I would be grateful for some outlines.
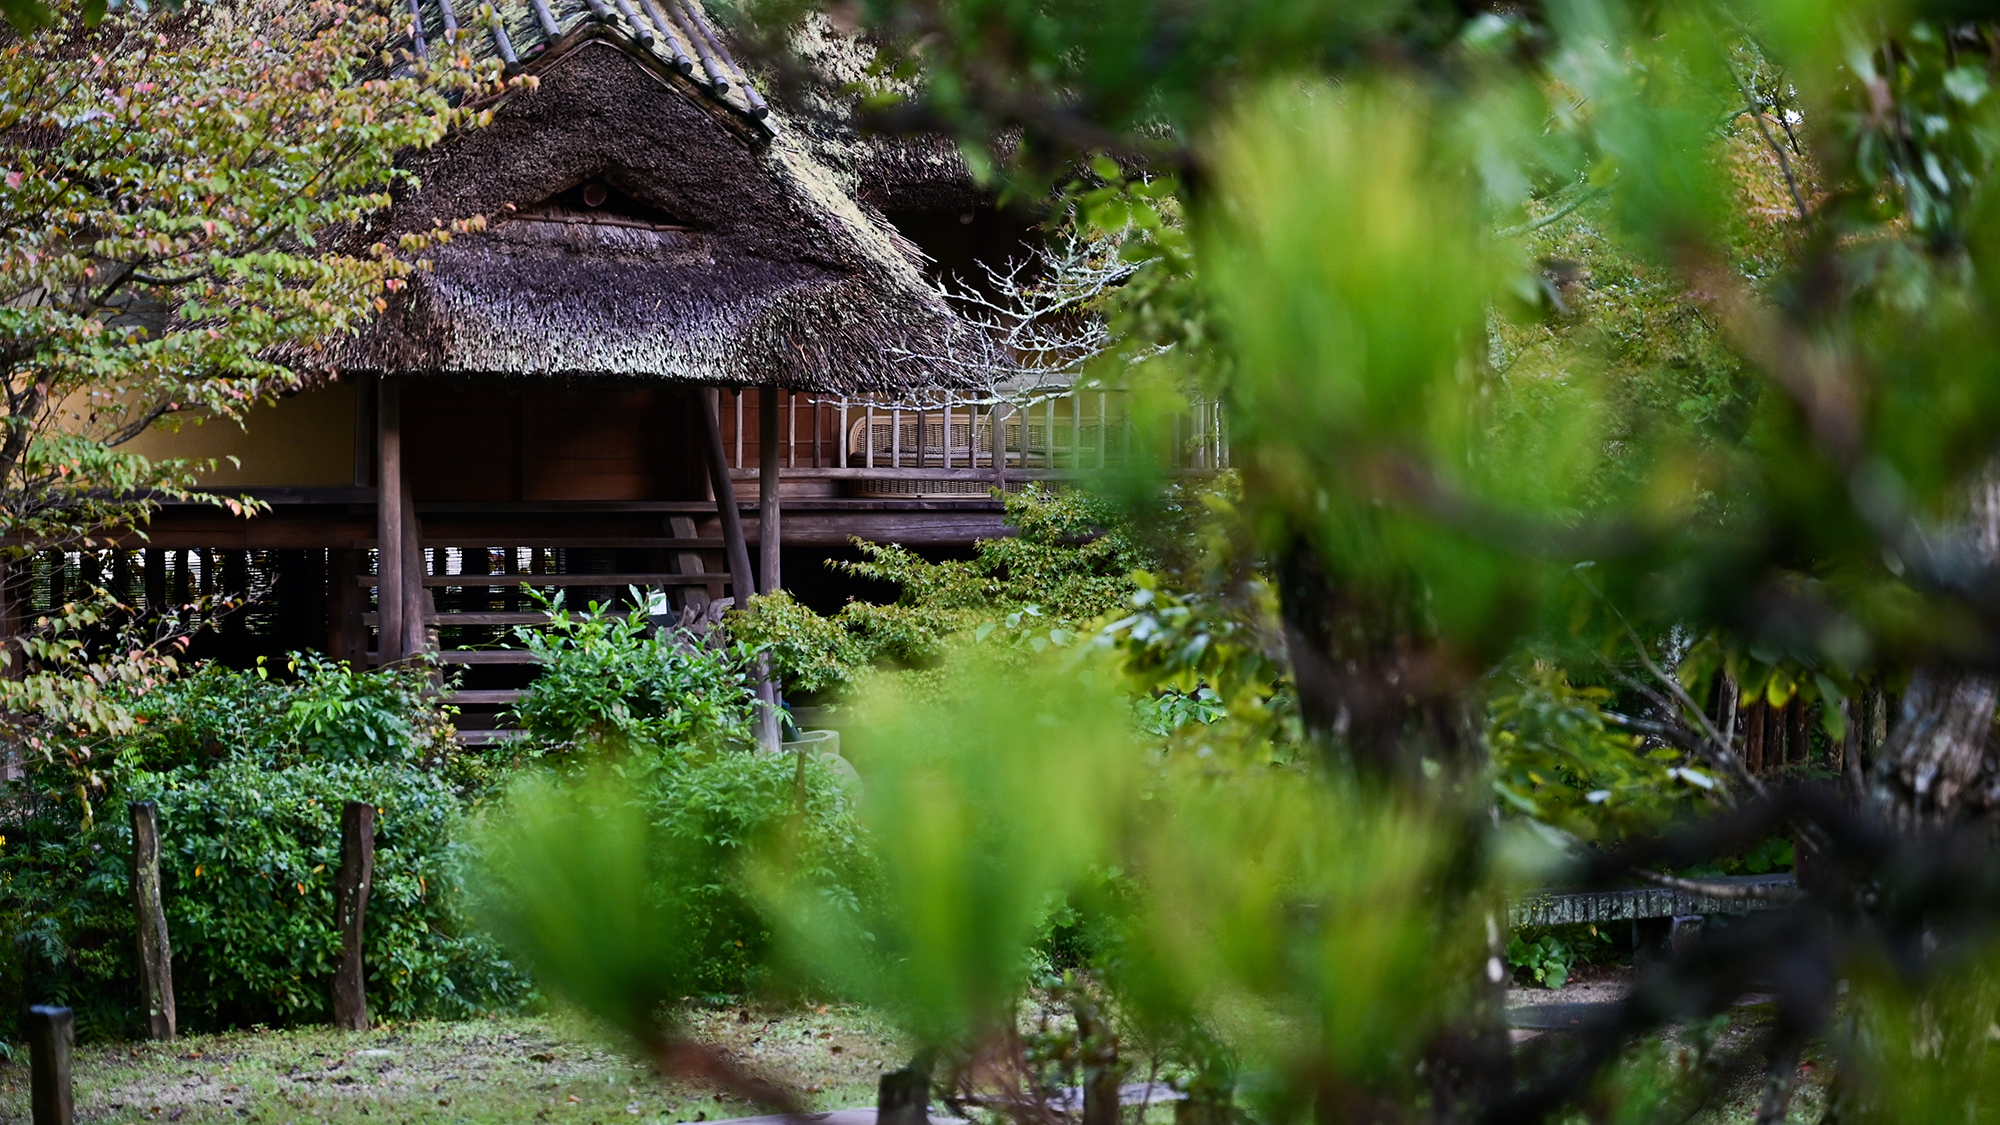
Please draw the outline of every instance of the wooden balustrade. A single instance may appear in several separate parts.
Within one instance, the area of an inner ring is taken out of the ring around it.
[[[1004,469],[1069,474],[1111,467],[1143,453],[1154,455],[1139,439],[1125,391],[1080,390],[1043,394],[1008,402],[967,399],[905,403],[859,398],[828,398],[781,391],[776,396],[777,425],[763,432],[776,436],[782,471],[795,475],[817,475],[846,470],[991,470],[993,466],[992,420],[997,407],[1003,419]],[[1229,467],[1227,423],[1220,404],[1198,401],[1178,420],[1165,448],[1179,468],[1200,471]],[[761,428],[746,421],[758,408],[755,397],[732,392],[719,403],[727,462],[738,474],[759,463],[755,446]]]

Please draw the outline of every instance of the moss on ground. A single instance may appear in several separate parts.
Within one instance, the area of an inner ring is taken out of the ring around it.
[[[74,1063],[78,1118],[84,1121],[210,1123],[385,1125],[407,1121],[567,1125],[665,1125],[754,1114],[755,1107],[688,1084],[661,1080],[649,1067],[610,1048],[587,1024],[562,1018],[505,1018],[457,1022],[418,1022],[353,1033],[317,1028],[191,1036],[172,1043],[104,1043],[79,1046]],[[754,1007],[707,1008],[693,1013],[694,1033],[798,1091],[817,1109],[872,1105],[879,1072],[900,1066],[907,1058],[891,1027],[864,1009],[840,1007],[781,1012]],[[28,1069],[22,1059],[0,1066],[0,1123],[28,1122]]]

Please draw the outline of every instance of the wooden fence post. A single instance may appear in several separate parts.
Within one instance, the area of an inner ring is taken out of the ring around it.
[[[347,801],[343,807],[341,860],[336,885],[336,926],[342,938],[342,956],[335,975],[333,987],[334,1026],[349,1030],[367,1030],[370,1024],[365,991],[365,972],[363,946],[366,907],[372,881],[375,807],[369,802]]]
[[[934,1063],[935,1053],[931,1048],[919,1051],[908,1065],[898,1071],[882,1073],[878,1083],[877,1125],[929,1125],[930,1078]]]
[[[129,804],[132,832],[131,881],[137,928],[142,989],[149,1038],[168,1041],[175,1037],[177,1028],[176,1005],[172,983],[171,950],[167,921],[163,906],[160,867],[160,844],[156,803],[142,800]]]
[[[71,1050],[74,1038],[73,1012],[65,1007],[35,1006],[29,1010],[28,1026],[31,1060],[31,1125],[73,1125],[74,1111],[71,1072]]]
[[[1121,1118],[1120,1073],[1117,1037],[1111,1026],[1093,1002],[1080,995],[1073,998],[1072,1007],[1076,1021],[1080,1059],[1082,1063],[1082,1125],[1119,1125]]]

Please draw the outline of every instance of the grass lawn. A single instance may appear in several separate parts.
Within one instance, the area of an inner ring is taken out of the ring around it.
[[[752,1115],[758,1108],[685,1084],[660,1080],[648,1065],[613,1049],[584,1022],[567,1017],[527,1017],[453,1022],[419,1022],[354,1034],[319,1028],[190,1036],[173,1043],[90,1043],[77,1049],[75,1070],[78,1117],[91,1122],[129,1122],[388,1125],[410,1121],[566,1125],[666,1125]],[[910,1054],[889,1025],[865,1007],[773,1010],[751,1006],[697,1009],[690,1014],[691,1032],[804,1095],[810,1109],[873,1106],[879,1073],[901,1066]],[[1743,1125],[1753,1119],[1762,1078],[1755,1047],[1770,1014],[1756,1005],[1741,1010],[1721,1038],[1740,1066],[1724,1074],[1720,1096],[1692,1116],[1699,1125]],[[1684,1044],[1672,1036],[1636,1052],[1621,1074],[1632,1093],[1671,1079]],[[26,1058],[0,1067],[0,1125],[28,1125]],[[1823,1075],[1808,1061],[1788,1122],[1817,1121],[1824,1102]],[[1591,1098],[1571,1122],[1617,1116],[1618,1096]],[[1161,1104],[1145,1115],[1147,1125],[1170,1122],[1172,1109]]]
[[[660,1080],[649,1066],[618,1052],[580,1021],[540,1017],[404,1024],[356,1034],[320,1028],[191,1036],[169,1043],[83,1044],[75,1054],[78,1119],[103,1122],[252,1123],[276,1125],[334,1122],[380,1125],[409,1121],[571,1125],[664,1124],[748,1115],[757,1109],[694,1087]],[[752,1007],[699,1010],[692,1031],[805,1095],[816,1110],[873,1105],[877,1076],[908,1061],[891,1028],[866,1009],[841,1007],[779,1012]],[[0,1123],[26,1125],[29,1119],[26,1057],[0,1067]]]

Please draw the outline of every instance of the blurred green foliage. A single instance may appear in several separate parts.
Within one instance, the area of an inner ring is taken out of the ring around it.
[[[1717,789],[1724,783],[1682,749],[1666,746],[1647,747],[1641,738],[1618,728],[1605,709],[1614,699],[1608,688],[1572,685],[1563,669],[1541,661],[1526,661],[1499,674],[1501,682],[1491,694],[1485,736],[1492,763],[1494,789],[1505,813],[1527,817],[1585,840],[1607,842],[1660,831],[1676,818],[1716,809]]]
[[[838,918],[860,913],[875,883],[871,854],[840,781],[817,758],[756,752],[733,746],[634,744],[615,752],[599,747],[564,767],[524,771],[485,816],[482,913],[495,932],[533,968],[543,986],[603,1020],[634,1043],[653,1048],[674,1036],[674,1007],[691,998],[739,995],[780,986],[771,977],[771,922],[748,885],[745,868],[757,857],[783,855],[787,878],[826,888],[821,903]]]
[[[845,743],[867,786],[859,810],[882,871],[882,894],[864,914],[846,914],[834,888],[782,883],[783,867],[767,871],[766,881],[796,958],[818,979],[891,1008],[923,1042],[948,1045],[996,1029],[1009,1018],[1031,964],[1031,947],[1065,897],[1111,861],[1120,809],[1136,761],[1128,708],[1111,684],[1085,666],[1037,661],[1015,666],[989,655],[982,670],[945,701],[896,695],[871,710],[867,724],[846,732]]]
[[[1402,981],[1411,947],[1441,951],[1438,972],[1397,999],[1465,986],[1442,1022],[1480,1019],[1464,922],[1499,877],[1476,820],[1493,784],[1506,811],[1602,844],[1739,802],[1751,788],[1703,729],[1727,678],[1747,700],[1811,705],[1836,743],[1863,688],[1897,687],[1916,665],[1990,660],[1991,602],[1964,520],[1967,486],[1996,453],[1993,158],[2000,145],[1993,29],[1976,6],[1759,0],[1573,1],[1527,6],[1110,0],[866,0],[831,13],[866,33],[879,65],[860,93],[882,121],[954,130],[979,172],[1028,197],[1059,184],[1087,228],[1121,238],[1138,271],[1104,309],[1117,340],[1091,372],[1165,418],[1197,387],[1226,406],[1239,492],[1219,560],[1250,557],[1268,582],[1267,612],[1224,560],[1219,581],[1161,561],[1104,642],[1127,692],[1181,691],[1153,718],[1136,788],[1193,854],[1173,851],[1120,812],[1119,871],[1138,874],[1113,963],[1128,1015],[1175,1011],[1271,1080],[1267,1119],[1382,1115],[1359,1089],[1407,1106],[1408,1029],[1367,1026],[1374,995],[1345,996],[1344,1023],[1303,1016],[1339,988],[1302,970],[1295,913],[1237,926],[1274,870],[1293,908],[1367,885],[1342,968],[1363,982]],[[1987,1067],[1957,978],[1904,978],[1878,1024],[1845,1044],[1882,1120],[1916,1119],[1980,1103]],[[1717,1069],[1708,1036],[1694,1050],[1638,1052],[1589,1096],[1606,1120],[1692,1109]],[[1159,476],[1131,470],[1102,482],[1143,521],[1160,509]],[[776,25],[812,4],[747,3],[752,23]],[[1741,869],[1783,866],[1784,840],[1739,856]],[[1321,835],[1341,832],[1343,861],[1316,867]],[[1933,1077],[1893,1090],[1904,1053]],[[1449,855],[1460,881],[1407,874]],[[1001,959],[939,945],[963,971]],[[1981,996],[1991,973],[1969,965],[1965,997]],[[1318,1064],[1258,1069],[1288,1051]],[[1252,948],[1261,977],[1229,959]]]
[[[738,995],[771,987],[771,923],[745,879],[751,859],[781,851],[790,877],[825,886],[829,910],[858,914],[874,883],[872,858],[841,780],[818,755],[755,752],[749,647],[714,648],[683,632],[655,629],[642,607],[625,614],[566,612],[556,598],[549,624],[517,631],[542,671],[513,709],[523,733],[509,750],[529,763],[510,778],[503,797],[483,811],[484,917],[550,988],[649,1050],[673,1038],[673,1007],[688,998]]]

